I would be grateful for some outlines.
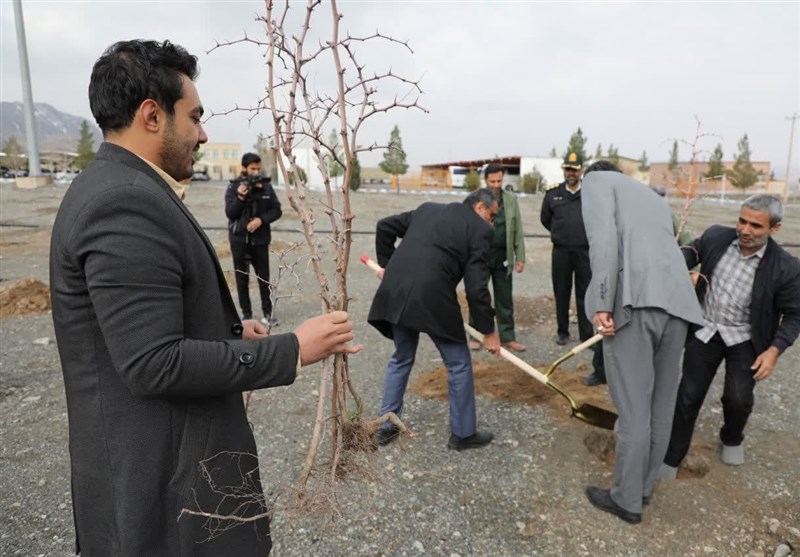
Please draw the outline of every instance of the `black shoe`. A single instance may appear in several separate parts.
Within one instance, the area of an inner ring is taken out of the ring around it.
[[[593,372],[581,377],[581,383],[586,386],[591,387],[607,383],[607,381],[604,377],[600,377],[600,376]]]
[[[570,338],[568,334],[566,335],[562,334],[558,334],[556,339],[555,341],[557,345],[562,346],[566,345],[568,342]]]
[[[382,447],[387,445],[399,437],[400,430],[396,428],[382,428],[377,430],[376,436],[377,440],[377,444]]]
[[[448,443],[448,448],[454,450],[460,451],[470,449],[481,448],[491,443],[494,437],[493,433],[489,432],[477,432],[470,436],[462,438],[451,434]]]
[[[619,518],[631,524],[640,524],[642,515],[640,513],[633,513],[628,511],[621,507],[612,500],[610,496],[610,491],[589,485],[585,490],[586,495],[590,502],[596,507],[604,511],[615,515]]]
[[[642,505],[645,506],[649,505],[651,501],[652,497],[652,495],[648,496],[643,496],[642,501]]]

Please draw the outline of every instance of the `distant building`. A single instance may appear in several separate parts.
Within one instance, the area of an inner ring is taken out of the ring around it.
[[[562,157],[518,156],[509,156],[481,159],[437,163],[422,166],[422,186],[429,188],[463,188],[463,177],[472,169],[480,171],[487,163],[499,164],[505,168],[506,172],[504,187],[519,191],[525,175],[537,170],[544,177],[544,183],[547,187],[557,185],[563,181]],[[616,163],[625,174],[643,182],[648,183],[648,172],[639,170],[639,160],[624,157],[618,157]],[[594,161],[589,160],[584,163],[584,167]]]
[[[360,172],[361,180],[361,184],[370,185],[374,185],[378,184],[383,185],[390,185],[392,182],[392,176],[388,173],[384,172],[380,167],[361,167]]]
[[[318,167],[318,160],[312,148],[308,148],[294,147],[292,151],[295,159],[295,167],[301,170],[305,174],[306,180],[306,187],[313,190],[320,190],[324,189],[324,184],[322,174]],[[283,164],[288,172],[290,165],[282,151],[279,152]],[[286,185],[282,174],[278,172],[276,183],[279,185]],[[336,179],[342,180],[341,175]]]
[[[235,178],[240,174],[242,152],[240,143],[205,143],[200,146],[199,151],[199,159],[194,165],[194,171],[202,171],[208,174],[212,180],[218,180],[223,181]]]
[[[513,189],[518,189],[520,176],[520,161],[521,157],[517,156],[495,157],[491,158],[446,162],[422,165],[420,179],[422,187],[427,189],[450,188],[462,188],[464,184],[464,178],[472,169],[479,172],[486,164],[497,164],[503,166],[506,174],[503,186],[509,186]]]
[[[720,195],[737,192],[724,173],[717,177],[706,177],[710,167],[709,162],[680,162],[677,168],[673,171],[669,169],[669,163],[653,163],[650,168],[649,185],[657,184],[664,185],[669,193],[673,195]],[[752,163],[759,176],[757,183],[746,191],[752,193],[769,191],[769,184],[772,171],[770,162],[757,161]],[[735,161],[722,161],[725,171],[732,171]]]

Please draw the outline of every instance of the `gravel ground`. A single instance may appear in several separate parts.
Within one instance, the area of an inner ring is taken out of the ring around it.
[[[447,450],[448,425],[447,402],[407,394],[405,419],[416,435],[365,457],[365,473],[338,486],[338,514],[296,516],[282,508],[287,498],[279,495],[273,529],[276,556],[380,555],[505,556],[540,555],[690,555],[771,556],[783,541],[800,548],[800,415],[796,393],[800,392],[800,351],[795,347],[782,356],[775,374],[756,390],[756,408],[747,430],[747,463],[735,469],[718,462],[716,436],[721,419],[719,376],[701,413],[695,437],[693,468],[676,481],[659,485],[641,525],[635,527],[593,509],[583,494],[585,484],[609,485],[613,468],[596,455],[596,430],[578,421],[563,419],[568,411],[477,396],[479,427],[495,431],[496,442],[487,449],[457,453]],[[0,318],[0,436],[0,555],[69,555],[73,546],[66,416],[60,367],[49,314]],[[297,478],[311,435],[316,397],[318,368],[311,367],[291,387],[257,392],[250,404],[265,486],[270,495],[282,494]],[[49,232],[64,186],[25,191],[0,182],[0,287],[27,276],[46,283]],[[352,376],[370,410],[377,412],[384,367],[393,346],[365,323],[366,315],[376,284],[372,275],[354,264],[349,281],[352,315],[363,352],[351,359]],[[358,192],[353,197],[356,231],[370,232],[379,216],[412,208],[429,197]],[[223,254],[226,248],[221,184],[192,186],[187,202]],[[537,237],[527,239],[529,259],[525,274],[515,276],[515,296],[534,298],[550,293],[549,242]],[[319,310],[313,278],[304,273],[299,293],[278,305],[282,332]],[[551,362],[562,353],[552,341],[554,327],[546,319],[519,330],[519,339],[530,348],[524,358],[530,362]],[[699,231],[712,222],[734,223],[736,206],[698,205],[690,222]],[[442,365],[431,341],[421,341],[414,376]],[[538,222],[539,196],[520,201],[527,233],[545,234]],[[273,239],[287,244],[300,241],[296,218],[288,215],[279,222]],[[789,217],[778,239],[800,244],[800,219]],[[359,233],[354,236],[353,254],[374,253],[372,235]],[[562,366],[567,372],[578,373],[589,361],[582,355]],[[229,255],[222,255],[223,268],[232,269]]]

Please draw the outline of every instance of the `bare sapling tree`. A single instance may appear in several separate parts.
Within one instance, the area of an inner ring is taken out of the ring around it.
[[[247,274],[256,280],[266,283],[269,288],[269,293],[273,316],[277,314],[278,303],[284,299],[294,297],[294,292],[300,285],[300,277],[296,269],[308,257],[305,253],[293,260],[288,259],[292,253],[297,251],[301,244],[295,242],[284,249],[270,249],[270,253],[274,255],[278,262],[277,273],[273,273],[269,281],[258,276],[254,273],[238,270],[233,272]],[[244,395],[244,404],[246,413],[254,391],[246,391]],[[291,278],[292,283],[287,289],[285,285],[285,278]],[[272,325],[271,321],[266,324],[268,334],[271,333]]]
[[[720,138],[716,134],[703,132],[701,120],[695,115],[696,126],[693,140],[674,139],[676,145],[678,141],[682,144],[689,147],[691,155],[687,166],[678,165],[673,169],[669,180],[682,198],[682,203],[679,214],[679,223],[675,232],[676,240],[679,239],[687,223],[692,205],[701,196],[698,192],[698,185],[705,180],[716,180],[721,177],[709,177],[703,178],[697,170],[697,165],[701,156],[710,152],[702,146],[707,138]]]
[[[335,0],[329,0],[330,17],[318,10],[323,0],[308,0],[297,31],[290,31],[291,12],[288,0],[278,7],[272,0],[265,0],[266,14],[257,18],[264,26],[265,38],[244,37],[240,39],[217,44],[214,48],[248,42],[262,49],[266,67],[265,96],[250,108],[237,107],[221,114],[249,110],[251,119],[264,112],[272,117],[271,145],[289,203],[297,214],[302,225],[310,266],[318,282],[322,311],[348,310],[347,274],[350,257],[353,214],[351,209],[348,185],[355,167],[358,153],[383,147],[374,142],[361,146],[357,139],[364,122],[376,115],[400,108],[426,110],[417,103],[421,92],[418,81],[405,78],[389,69],[383,73],[367,73],[357,57],[357,45],[385,42],[413,52],[407,43],[377,32],[361,37],[340,34],[342,16]],[[318,453],[324,437],[330,437],[331,455],[325,485],[332,487],[347,470],[349,456],[355,452],[375,450],[374,431],[380,423],[391,420],[404,432],[409,431],[394,414],[366,419],[363,403],[352,380],[346,354],[323,360],[320,373],[316,417],[310,445],[298,482],[298,501],[306,501],[308,480],[317,467]],[[312,149],[323,189],[319,199],[312,199],[308,181],[313,174],[310,167],[303,167],[297,156],[299,149]],[[312,21],[328,21],[331,33],[327,39],[311,39]],[[331,187],[331,160],[343,169],[342,187]],[[404,91],[404,95],[389,98],[378,96],[378,87],[385,84]],[[329,230],[320,233],[316,230],[315,206],[322,208]],[[317,90],[315,83],[326,83],[326,78],[332,84],[328,93]],[[339,141],[333,142],[326,132],[332,125],[337,131]]]
[[[692,205],[701,196],[698,192],[698,186],[702,181],[719,179],[723,176],[702,177],[696,168],[700,156],[709,152],[700,145],[708,138],[719,138],[717,134],[702,132],[702,121],[695,115],[696,126],[693,140],[675,139],[690,148],[691,155],[687,167],[679,166],[672,170],[672,184],[683,199],[675,234],[676,241],[679,239],[687,223]],[[689,271],[694,285],[699,280],[709,281],[706,276],[696,271]],[[681,247],[681,249],[694,249],[689,245]]]

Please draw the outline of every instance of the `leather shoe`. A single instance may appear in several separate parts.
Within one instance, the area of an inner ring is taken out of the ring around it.
[[[591,387],[607,383],[606,379],[599,376],[593,372],[581,377],[581,383],[586,386]]]
[[[399,437],[399,429],[395,428],[382,428],[378,430],[376,435],[377,439],[377,444],[382,447],[387,445]]]
[[[481,343],[476,341],[469,341],[468,344],[470,350],[475,351],[479,351],[481,347]]]
[[[642,515],[640,513],[633,513],[628,511],[616,504],[610,496],[611,491],[592,486],[588,486],[585,491],[587,497],[594,506],[606,512],[610,513],[627,522],[633,524],[640,524]]]
[[[451,434],[448,443],[448,448],[453,450],[460,451],[479,448],[483,447],[491,443],[494,437],[493,433],[489,432],[477,432],[470,436],[462,438]]]
[[[562,346],[566,345],[569,340],[569,335],[558,334],[555,342],[556,342],[557,345]]]
[[[525,346],[516,341],[509,341],[501,343],[503,347],[515,352],[525,352],[526,348]]]

